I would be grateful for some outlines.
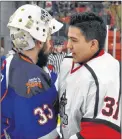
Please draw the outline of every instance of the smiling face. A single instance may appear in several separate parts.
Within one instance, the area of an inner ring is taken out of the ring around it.
[[[79,63],[88,61],[97,51],[98,49],[98,44],[97,40],[94,40],[86,41],[85,36],[83,36],[83,35],[79,28],[77,27],[70,26],[68,32],[68,41],[67,48],[69,48],[72,53],[73,59],[74,62]]]

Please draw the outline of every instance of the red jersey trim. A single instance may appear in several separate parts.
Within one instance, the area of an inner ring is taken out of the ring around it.
[[[108,121],[101,119],[96,119],[92,118],[94,119],[90,118],[83,118],[82,117],[81,122],[91,122],[99,124],[103,124],[109,127],[110,128],[111,128],[117,131],[117,132],[121,132],[121,128],[119,126],[112,123]]]
[[[72,64],[71,74],[78,70],[82,65],[78,66],[77,68],[73,69],[74,67],[74,61]]]
[[[4,60],[1,67],[1,70],[3,70],[6,64],[6,60]]]
[[[80,135],[85,139],[119,139],[121,138],[121,134],[115,130],[111,128],[110,127],[105,125],[101,123],[89,122],[82,122],[80,125],[82,129],[80,132]]]
[[[8,92],[8,90],[7,88],[3,95],[1,99],[0,100],[0,104],[6,96]]]

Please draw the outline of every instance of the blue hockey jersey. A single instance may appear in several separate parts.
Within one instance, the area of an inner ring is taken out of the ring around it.
[[[15,54],[10,56],[4,60],[4,66],[1,70],[1,86],[2,84],[1,93],[1,105],[2,109],[1,112],[2,133],[1,137],[2,139],[6,137],[7,138],[16,139],[55,139],[59,136],[56,130],[57,123],[56,118],[55,106],[57,102],[57,92],[55,87],[53,83],[50,78],[49,74],[36,65],[28,58],[20,54]]]

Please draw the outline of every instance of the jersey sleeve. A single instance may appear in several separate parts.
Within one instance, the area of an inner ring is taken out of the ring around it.
[[[13,109],[13,102],[14,97],[13,95],[12,99],[8,99],[11,97],[11,93],[8,95],[8,91],[12,91],[8,89],[7,83],[7,79],[6,75],[7,71],[7,67],[6,64],[7,66],[7,61],[5,56],[3,57],[1,57],[1,96],[0,100],[1,106],[1,137],[2,139],[5,138],[4,129],[8,130],[10,121],[11,117],[12,119],[13,113],[12,115]],[[8,96],[8,97],[7,99],[6,96]]]
[[[14,128],[14,119],[13,121],[14,117],[14,100],[16,95],[11,88],[8,87],[6,94],[4,95],[4,99],[2,99],[1,104],[1,137],[2,139],[5,138],[5,134],[4,130],[8,131],[7,132],[11,131],[11,133]]]
[[[92,121],[87,122],[89,121],[85,122],[87,121],[83,122],[85,121],[81,122],[80,127],[81,125],[82,130],[76,134],[77,138],[75,139],[92,139],[90,138],[99,139],[101,136],[101,139],[106,139],[104,138],[109,139],[115,139],[113,138],[120,139],[121,137],[121,133],[111,128],[105,124],[103,123],[105,122],[101,123],[95,121],[94,123],[93,121],[91,122]]]

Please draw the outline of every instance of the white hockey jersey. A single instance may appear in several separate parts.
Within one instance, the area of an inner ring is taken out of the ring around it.
[[[73,63],[71,67],[71,59],[69,63],[70,70],[71,71],[64,69],[65,62],[67,62],[65,58],[61,66],[61,72],[59,76],[59,87],[58,85],[60,100],[60,105],[61,127],[61,131],[64,139],[68,139],[75,135],[75,138],[80,139],[120,139],[120,69],[119,62],[113,58],[110,54],[107,53],[102,50],[99,55],[91,60],[85,64],[75,64]]]
[[[56,81],[55,85],[58,91],[61,92],[58,90],[62,88],[63,90],[64,86],[64,83],[66,82],[64,82],[71,69],[72,65],[72,53],[71,53],[64,57],[64,61],[63,59],[61,66],[60,67],[61,72],[60,70],[60,77],[59,75]]]

